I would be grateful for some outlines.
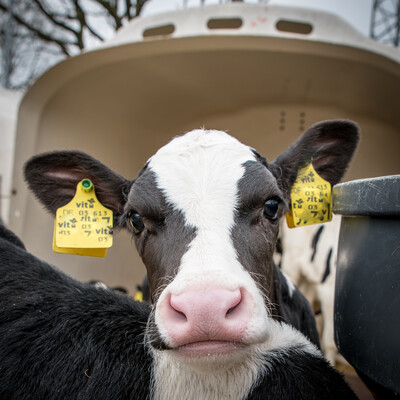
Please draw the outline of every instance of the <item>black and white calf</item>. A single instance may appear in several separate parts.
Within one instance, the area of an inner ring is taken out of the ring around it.
[[[301,166],[311,158],[318,173],[333,184],[337,183],[346,169],[358,142],[358,128],[349,121],[328,121],[313,126],[273,162],[269,163],[252,149],[223,132],[196,130],[174,139],[151,158],[134,181],[124,179],[93,158],[81,152],[55,152],[34,157],[26,166],[26,180],[39,200],[53,213],[73,197],[77,183],[86,177],[93,181],[99,201],[114,211],[116,225],[131,230],[138,250],[147,268],[153,308],[113,293],[76,282],[25,252],[22,248],[2,240],[0,299],[0,371],[7,371],[0,378],[0,397],[8,399],[40,398],[119,399],[353,399],[354,395],[341,378],[323,358],[318,348],[318,338],[311,308],[295,287],[273,264],[272,258],[278,233],[279,219],[286,210],[291,186]]]

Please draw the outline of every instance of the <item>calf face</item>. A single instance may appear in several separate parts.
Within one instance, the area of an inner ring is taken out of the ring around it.
[[[174,139],[155,154],[132,182],[124,179],[93,158],[81,152],[71,151],[49,153],[37,156],[27,163],[25,173],[30,188],[52,213],[72,199],[79,181],[87,177],[94,182],[97,196],[106,207],[113,209],[117,226],[124,227],[132,232],[139,253],[146,265],[154,310],[148,322],[148,340],[154,349],[166,350],[186,361],[209,359],[210,354],[216,354],[226,360],[236,360],[238,356],[263,343],[269,338],[272,318],[280,319],[284,318],[282,299],[272,258],[278,234],[279,219],[287,209],[291,187],[301,166],[311,159],[317,172],[332,184],[337,183],[344,173],[358,143],[358,129],[353,123],[346,121],[328,121],[313,126],[273,162],[269,163],[252,149],[223,132],[196,130]]]

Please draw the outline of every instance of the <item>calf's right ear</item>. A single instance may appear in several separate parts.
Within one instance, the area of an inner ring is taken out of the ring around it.
[[[103,164],[87,154],[79,151],[58,151],[41,154],[33,157],[25,164],[24,175],[29,187],[41,203],[54,215],[57,209],[67,204],[75,195],[77,184],[83,179],[89,179],[93,182],[97,197],[102,204],[113,211],[116,221],[123,212],[124,205],[131,186],[132,182],[115,173]]]
[[[332,186],[338,183],[342,178],[347,169],[357,147],[359,140],[359,127],[353,122],[345,120],[330,120],[318,123],[312,126],[271,164],[270,167],[284,193],[287,200],[289,199],[290,191],[293,184],[297,176],[298,170],[308,162],[312,161],[313,166],[315,170],[322,178],[331,183]]]

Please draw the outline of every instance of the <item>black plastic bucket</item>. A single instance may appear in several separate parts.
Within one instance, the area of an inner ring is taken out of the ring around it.
[[[388,399],[400,392],[400,175],[360,180],[337,185],[334,189],[334,212],[343,216],[339,240],[338,267],[336,279],[334,320],[335,324],[335,340],[340,352],[357,371],[377,397]]]

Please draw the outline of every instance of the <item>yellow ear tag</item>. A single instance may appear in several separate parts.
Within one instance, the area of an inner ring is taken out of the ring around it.
[[[134,296],[134,300],[136,301],[143,302],[143,295],[142,291],[137,291],[135,295]]]
[[[54,228],[53,245],[53,251],[60,253],[82,255],[97,257],[105,257],[108,248],[112,246],[113,242],[113,212],[102,205],[96,197],[93,183],[89,179],[85,179],[78,183],[76,192],[74,198],[66,205],[57,210]]]
[[[319,176],[313,167],[312,163],[308,163],[298,171],[296,180],[291,189],[291,206],[290,210],[286,215],[287,226],[291,228],[308,225],[327,222],[332,219],[331,198],[331,184]]]

